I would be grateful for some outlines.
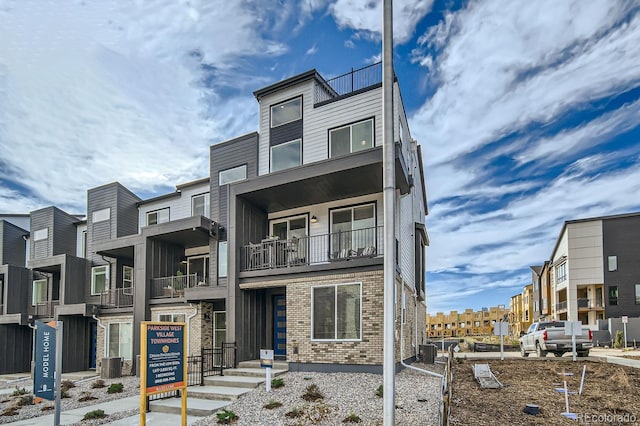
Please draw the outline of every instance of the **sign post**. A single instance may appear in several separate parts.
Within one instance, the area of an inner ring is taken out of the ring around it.
[[[187,385],[186,340],[185,335],[186,323],[163,322],[142,322],[141,326],[140,389],[140,425],[146,425],[147,396],[174,390],[180,390],[182,399],[181,422],[182,426],[187,426]]]
[[[509,324],[501,320],[498,322],[494,323],[494,335],[500,336],[500,358],[502,362],[504,359],[504,336],[508,335],[509,331]]]
[[[267,393],[271,391],[271,369],[274,363],[274,350],[262,349],[261,348],[260,353],[261,368],[266,368],[266,382],[265,384]]]
[[[63,321],[54,321],[47,323],[36,320],[36,325],[34,355],[34,396],[39,399],[55,400],[54,407],[54,426],[60,425],[61,384],[62,364]]]
[[[627,349],[627,330],[628,316],[622,316],[621,318],[623,326],[624,334],[624,349]]]
[[[572,336],[572,351],[573,361],[577,360],[576,336],[582,334],[582,321],[565,321],[565,335],[568,335]]]

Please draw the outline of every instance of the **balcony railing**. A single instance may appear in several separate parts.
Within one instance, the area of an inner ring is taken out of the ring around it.
[[[59,300],[50,301],[42,302],[38,303],[30,308],[30,314],[36,317],[45,317],[50,318],[54,316],[54,312],[55,306],[59,306]]]
[[[603,308],[603,304],[588,298],[579,298],[577,301],[578,305],[578,308],[588,309]]]
[[[241,271],[263,270],[350,260],[354,259],[375,257],[383,255],[383,227],[373,227],[359,230],[338,232],[284,240],[276,238],[268,238],[259,243],[241,247]]]
[[[382,63],[380,62],[358,69],[331,79],[325,81],[330,88],[329,90],[321,86],[316,86],[314,93],[314,104],[329,101],[337,97],[343,96],[373,86],[382,82]]]
[[[133,306],[133,288],[121,288],[117,289],[112,289],[102,292],[100,298],[100,306],[104,307],[113,308],[129,307]]]
[[[151,288],[151,298],[179,298],[184,297],[184,289],[210,285],[207,280],[197,274],[189,274],[187,275],[181,275],[156,278],[152,279]]]
[[[560,311],[567,310],[567,301],[564,301],[557,304],[556,305],[556,311]]]

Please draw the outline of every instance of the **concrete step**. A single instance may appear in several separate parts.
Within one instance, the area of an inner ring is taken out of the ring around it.
[[[236,368],[234,369],[228,369],[224,370],[225,376],[233,376],[256,377],[260,377],[264,378],[266,375],[265,369],[259,368]],[[275,369],[271,369],[271,376],[274,377],[287,373],[287,370]]]
[[[217,410],[231,403],[228,401],[200,399],[189,396],[189,391],[187,391],[187,415],[192,416],[205,417],[214,414]],[[150,411],[155,413],[160,412],[160,413],[181,414],[181,398],[168,398],[166,399],[151,401],[149,404]]]
[[[260,360],[250,360],[246,361],[242,361],[238,363],[237,368],[261,368],[260,364]],[[275,361],[272,369],[285,370],[289,371],[289,363],[285,361]]]
[[[193,397],[193,398],[213,400],[217,400],[232,401],[237,399],[246,393],[251,391],[251,389],[239,387],[225,386],[218,386],[207,385],[203,386],[193,386],[188,388],[188,392],[187,394],[189,398]]]
[[[207,386],[217,386],[232,387],[248,389],[253,389],[257,387],[265,382],[265,377],[260,377],[238,376],[228,376],[212,376],[204,378],[204,384]]]

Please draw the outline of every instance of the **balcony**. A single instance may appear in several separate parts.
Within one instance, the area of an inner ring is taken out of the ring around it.
[[[51,301],[42,302],[38,303],[29,308],[29,314],[35,317],[54,318],[54,313],[55,307],[59,305],[59,300],[55,300]]]
[[[562,311],[566,311],[567,309],[567,301],[564,301],[557,304],[556,305],[556,311],[558,312]]]
[[[318,106],[331,101],[337,100],[382,84],[382,61],[374,64],[358,69],[328,80],[326,80],[326,85],[316,85],[314,89],[314,106]]]
[[[579,298],[577,301],[579,311],[580,310],[587,310],[600,309],[604,309],[602,302],[598,303],[597,301],[592,300],[588,298]]]
[[[120,288],[118,289],[113,289],[102,292],[100,296],[100,307],[111,308],[133,307],[133,288]]]
[[[359,230],[338,232],[284,240],[277,238],[267,238],[258,243],[240,247],[241,271],[255,271],[304,266],[334,262],[348,261],[354,259],[371,258],[383,255],[383,227],[374,227]]]
[[[186,275],[181,275],[156,278],[152,279],[151,288],[151,298],[183,298],[184,296],[185,289],[200,287],[205,287],[209,285],[208,280],[197,274],[190,274]]]

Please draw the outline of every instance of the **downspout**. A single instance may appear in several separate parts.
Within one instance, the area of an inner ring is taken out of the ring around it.
[[[425,373],[425,374],[440,378],[442,379],[444,376],[441,374],[409,365],[404,362],[403,349],[403,336],[404,338],[403,329],[403,325],[404,323],[401,318],[400,324],[401,322],[400,339],[400,362],[403,367]],[[403,294],[404,292],[404,284],[403,286]],[[416,314],[417,312],[417,306],[416,308]]]
[[[198,306],[193,304],[194,303],[190,303],[190,307],[194,308],[195,310],[193,314],[187,317],[186,321],[187,327],[186,340],[187,348],[187,352],[189,352],[189,348],[190,348],[189,344],[190,326],[189,328],[190,320],[193,318],[198,314]]]

